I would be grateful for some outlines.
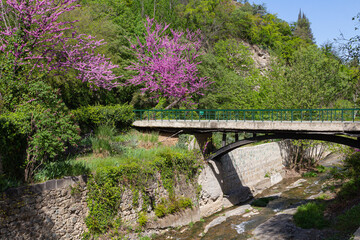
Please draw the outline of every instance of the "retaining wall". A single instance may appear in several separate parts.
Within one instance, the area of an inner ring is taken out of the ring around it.
[[[192,209],[148,223],[148,228],[153,229],[164,228],[170,226],[175,227],[197,221],[202,217],[208,216],[222,209],[239,203],[248,199],[264,189],[282,180],[281,174],[283,167],[283,159],[279,143],[268,143],[256,146],[239,148],[222,157],[220,161],[213,161],[204,167],[198,179],[202,189],[197,203],[196,188],[183,179],[179,179],[176,189],[177,194],[192,198],[195,205]],[[40,184],[8,190],[0,196],[0,239],[81,239],[81,234],[87,230],[84,220],[88,213],[86,201],[86,177],[68,177],[60,180],[53,180]],[[124,221],[130,225],[136,224],[138,213],[142,207],[141,195],[139,199],[139,206],[135,207],[132,204],[132,190],[126,190],[123,195],[119,214]],[[161,197],[166,197],[166,191],[161,185],[154,183],[148,190],[157,204]],[[148,209],[148,218],[154,217],[153,209]]]
[[[218,161],[210,161],[208,166],[206,166],[199,178],[199,183],[202,187],[200,206],[201,216],[208,216],[224,208],[229,207],[244,201],[254,196],[269,187],[279,182],[283,179],[282,175],[284,166],[284,154],[279,143],[273,142],[255,146],[238,148],[225,155]]]

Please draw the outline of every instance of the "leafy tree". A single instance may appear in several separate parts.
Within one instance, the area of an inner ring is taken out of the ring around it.
[[[205,39],[204,38],[206,48],[210,48],[216,40],[225,38],[231,34],[232,24],[230,17],[235,8],[234,2],[231,0],[209,0],[201,1],[195,0],[191,0],[185,5],[180,5],[180,10],[179,14],[181,18],[185,19],[184,24],[184,28],[196,29],[200,29],[204,35]]]
[[[146,25],[146,29],[145,44],[139,40],[131,46],[136,51],[137,61],[127,68],[137,72],[139,74],[128,80],[127,84],[132,85],[143,85],[142,91],[156,94],[152,97],[164,97],[171,103],[165,108],[169,109],[181,102],[189,102],[193,96],[199,94],[211,84],[205,78],[199,77],[197,67],[201,63],[196,60],[201,54],[201,42],[200,32],[193,32],[187,31],[186,33],[179,31],[171,30],[171,36],[165,33],[169,25],[163,26],[148,18]]]
[[[346,68],[342,66],[341,62],[331,57],[327,57],[326,54],[314,45],[309,45],[311,46],[300,48],[294,55],[294,59],[290,62],[290,66],[286,67],[283,73],[286,80],[284,84],[284,95],[281,97],[288,100],[284,103],[283,107],[292,108],[312,108],[329,107],[334,104],[336,100],[349,97],[351,85],[351,80],[349,76],[346,72]]]
[[[78,34],[74,29],[75,21],[61,21],[60,16],[73,10],[78,7],[75,0],[56,1],[14,0],[5,1],[1,1],[0,22],[0,101],[2,117],[6,124],[2,128],[3,132],[0,136],[1,142],[7,144],[13,136],[9,128],[16,129],[16,135],[20,135],[25,144],[18,151],[26,153],[20,157],[22,162],[16,167],[22,169],[24,180],[30,182],[35,171],[43,162],[57,160],[62,153],[71,145],[75,145],[79,137],[79,129],[74,122],[68,109],[63,102],[60,92],[50,86],[49,75],[66,75],[71,73],[80,81],[86,83],[88,87],[98,89],[110,89],[117,86],[116,79],[118,78],[112,71],[116,66],[101,54],[97,53],[95,49],[104,45],[103,40],[97,40],[90,35]],[[1,147],[0,152],[1,157],[6,156],[6,147]],[[2,158],[5,162],[9,160]]]

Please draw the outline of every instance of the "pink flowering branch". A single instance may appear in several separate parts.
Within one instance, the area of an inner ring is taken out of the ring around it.
[[[171,107],[182,101],[190,103],[192,96],[200,94],[211,84],[206,78],[198,76],[198,71],[197,67],[201,62],[196,60],[201,54],[202,40],[200,32],[192,32],[188,30],[185,32],[177,31],[170,29],[171,35],[165,33],[170,25],[162,25],[157,23],[152,19],[148,18],[146,24],[145,42],[143,44],[138,38],[136,43],[132,43],[131,47],[135,50],[138,61],[131,64],[127,69],[136,71],[138,74],[127,81],[127,85],[143,85],[142,91],[153,93],[155,97],[165,97],[174,101],[167,108]]]
[[[119,66],[113,64],[106,58],[102,55],[95,53],[96,48],[104,44],[103,40],[95,41],[94,37],[75,33],[73,24],[77,21],[65,22],[59,21],[59,17],[63,14],[72,10],[80,6],[76,4],[77,0],[64,0],[60,1],[50,0],[6,0],[6,4],[1,1],[0,18],[0,52],[12,57],[14,59],[15,71],[22,65],[28,65],[32,66],[31,74],[35,68],[48,72],[55,71],[66,73],[70,68],[76,70],[78,78],[84,82],[89,82],[91,87],[98,87],[110,89],[118,85],[115,81],[118,77],[113,74],[112,69]],[[65,31],[72,31],[72,37],[65,37]]]

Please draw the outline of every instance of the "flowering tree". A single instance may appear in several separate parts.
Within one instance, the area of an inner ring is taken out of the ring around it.
[[[75,125],[72,117],[62,100],[59,92],[51,87],[45,76],[49,73],[56,74],[63,74],[71,70],[75,72],[77,78],[84,82],[89,83],[90,87],[96,89],[101,88],[110,89],[117,86],[116,77],[111,70],[117,66],[112,64],[107,58],[95,52],[96,48],[104,44],[102,40],[98,41],[92,36],[76,33],[74,26],[75,21],[60,21],[61,15],[78,7],[75,0],[0,0],[0,104],[2,117],[6,122],[13,123],[16,128],[16,134],[21,135],[21,139],[27,143],[21,148],[26,148],[26,155],[20,164],[24,169],[24,181],[31,182],[35,172],[45,161],[54,161],[70,144],[75,145],[79,138],[79,128]],[[5,145],[12,136],[4,124],[4,134],[0,134],[0,141]],[[13,158],[5,158],[7,150],[3,145],[0,151],[3,162],[9,162]]]
[[[137,42],[130,46],[136,51],[138,61],[131,64],[127,69],[134,70],[139,74],[128,80],[128,84],[143,86],[142,91],[153,93],[155,97],[166,97],[171,103],[165,108],[168,109],[183,101],[188,103],[194,95],[199,94],[210,85],[206,78],[199,77],[197,67],[200,62],[196,61],[201,54],[200,50],[202,41],[199,31],[195,32],[186,31],[186,33],[170,29],[171,35],[165,33],[169,26],[156,23],[153,19],[148,18],[146,24],[145,42],[143,44],[138,37]]]
[[[17,72],[23,65],[27,65],[31,66],[30,75],[37,69],[43,72],[50,72],[54,70],[58,72],[66,72],[70,69],[75,69],[77,73],[77,78],[90,83],[90,87],[99,87],[107,89],[111,89],[117,85],[114,81],[117,77],[113,74],[111,69],[117,67],[102,55],[95,53],[95,48],[104,44],[103,40],[95,41],[94,37],[82,34],[77,34],[74,30],[73,22],[65,22],[59,21],[59,17],[63,14],[72,10],[77,7],[76,0],[64,0],[60,1],[52,0],[7,0],[5,1],[0,1],[0,54],[4,54],[13,60],[13,71]],[[71,37],[65,37],[65,31],[72,31]]]

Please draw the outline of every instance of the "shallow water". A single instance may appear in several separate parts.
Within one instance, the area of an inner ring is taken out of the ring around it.
[[[241,204],[233,207],[222,212],[213,215],[205,219],[201,222],[197,222],[192,226],[186,226],[179,229],[175,229],[171,230],[165,234],[156,238],[158,240],[172,239],[181,240],[194,240],[198,239],[209,240],[229,240],[233,239],[240,240],[251,238],[251,232],[258,226],[276,214],[276,213],[286,209],[298,206],[306,202],[306,199],[311,196],[318,194],[321,190],[323,184],[326,180],[325,173],[316,177],[310,178],[298,178],[286,179],[261,193],[255,198],[274,196],[274,200],[270,201],[266,207],[253,207],[256,214],[248,217],[242,216],[236,216],[230,217],[224,222],[210,229],[204,236],[200,236],[206,225],[216,218],[223,215],[225,212],[241,206]]]

